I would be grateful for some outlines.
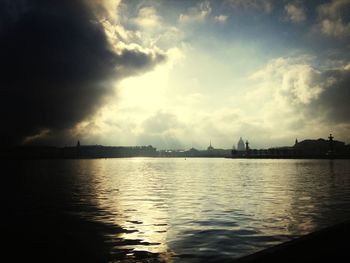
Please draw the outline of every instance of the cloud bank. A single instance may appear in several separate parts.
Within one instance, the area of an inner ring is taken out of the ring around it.
[[[288,3],[285,7],[286,16],[286,20],[290,21],[293,23],[300,23],[306,20],[306,15],[304,10],[301,4],[299,3]]]
[[[346,36],[346,37],[350,36],[350,24],[348,16],[349,16],[348,12],[350,5],[350,0],[333,0],[323,4],[318,7],[319,23],[319,27],[321,32],[326,35],[332,37],[342,37]]]
[[[202,2],[201,2],[194,7],[189,8],[186,14],[180,14],[178,19],[180,23],[202,22],[211,14],[212,10],[212,9],[209,1],[204,1]]]
[[[350,81],[350,70],[346,64],[344,67],[324,70],[317,70],[312,64],[313,59],[307,56],[301,56],[292,58],[284,57],[278,58],[271,61],[263,68],[252,75],[253,80],[260,83],[260,87],[248,95],[255,100],[269,101],[262,110],[265,120],[274,123],[279,123],[279,127],[287,134],[290,132],[294,133],[298,130],[305,136],[320,136],[325,133],[332,132],[336,133],[340,138],[347,138],[350,119],[350,107],[348,102],[350,99],[350,93],[349,89]]]

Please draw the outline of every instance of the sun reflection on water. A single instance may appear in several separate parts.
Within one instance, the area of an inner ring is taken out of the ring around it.
[[[166,261],[171,261],[172,256],[177,255],[197,256],[222,255],[234,258],[312,231],[331,222],[335,213],[336,205],[339,200],[344,200],[346,193],[350,193],[350,182],[348,178],[344,178],[343,173],[337,173],[337,167],[350,171],[349,163],[338,163],[332,166],[327,161],[265,160],[189,159],[168,159],[137,158],[133,159],[112,159],[88,161],[93,166],[88,168],[92,171],[93,193],[98,206],[108,212],[108,216],[100,220],[112,222],[126,230],[118,235],[118,239],[128,240],[118,248],[130,249],[131,253],[143,251],[164,255]],[[349,197],[347,207],[341,212],[350,214]],[[338,191],[342,191],[343,195],[337,196]]]

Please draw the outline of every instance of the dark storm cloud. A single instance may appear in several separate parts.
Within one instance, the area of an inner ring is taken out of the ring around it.
[[[25,137],[34,135],[43,130],[50,130],[54,133],[70,128],[91,114],[100,106],[104,99],[112,90],[111,81],[122,78],[129,74],[134,74],[150,68],[160,61],[164,59],[164,55],[156,53],[151,54],[138,50],[125,49],[117,54],[113,52],[106,37],[102,27],[85,1],[57,0],[48,1],[36,0],[0,1],[0,95],[1,137],[3,142],[10,144],[17,144],[22,142]]]
[[[325,86],[325,90],[321,93],[319,98],[310,106],[314,109],[314,114],[317,114],[317,110],[325,112],[325,116],[328,121],[335,123],[350,123],[350,70],[337,69],[339,70],[329,70],[322,73],[321,80]]]

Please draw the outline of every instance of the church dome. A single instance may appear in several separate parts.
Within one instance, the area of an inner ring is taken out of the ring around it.
[[[237,144],[237,150],[240,151],[244,151],[245,149],[245,145],[243,140],[241,136]]]

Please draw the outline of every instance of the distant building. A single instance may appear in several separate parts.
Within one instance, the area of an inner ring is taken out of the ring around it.
[[[194,156],[195,158],[195,156],[199,156],[200,152],[200,151],[192,147],[192,148],[187,151],[186,154],[188,157]]]
[[[245,144],[241,136],[237,144],[237,151],[245,151]]]
[[[311,140],[309,139],[298,142],[295,146],[294,144],[294,149],[296,150],[299,155],[333,155],[346,154],[347,152],[347,148],[344,142],[343,142],[335,140],[331,133],[327,140],[321,138],[316,140]]]
[[[300,141],[296,138],[293,146],[276,147],[265,149],[251,149],[248,141],[244,143],[242,137],[238,142],[238,148],[236,151],[234,148],[231,150],[231,154],[232,158],[323,158],[321,159],[330,158],[343,158],[350,159],[350,144],[346,144],[343,142],[335,140],[331,133],[327,139],[308,139]]]
[[[211,144],[211,140],[210,139],[210,144],[207,148],[208,151],[210,151],[214,150],[214,148]]]

